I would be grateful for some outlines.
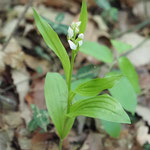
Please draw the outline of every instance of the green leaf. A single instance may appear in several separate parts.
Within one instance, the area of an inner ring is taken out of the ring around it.
[[[124,110],[123,109],[119,102],[118,102],[113,98],[106,94],[103,95],[87,99],[81,100],[75,103],[70,107],[70,112],[66,115],[70,117],[84,116],[101,119],[114,122],[121,123],[130,123],[130,120],[128,116]]]
[[[104,8],[102,9],[107,10],[111,9],[111,7],[110,3],[106,0],[95,0],[95,1],[99,7]]]
[[[64,19],[65,15],[64,17],[64,13],[60,13],[56,16],[55,20],[57,23],[61,23]]]
[[[111,42],[114,48],[120,53],[121,53],[131,50],[132,46],[130,45],[125,43],[118,40],[111,40]]]
[[[68,93],[68,89],[65,81],[60,74],[56,73],[47,73],[45,81],[45,93],[46,105],[51,118],[57,130],[58,134],[61,139],[63,139],[66,134],[68,133],[68,130],[71,130],[67,127],[70,125],[66,125],[67,129],[65,129],[65,130],[67,133],[64,133],[64,127],[64,123],[66,119],[67,105]],[[73,121],[75,120],[71,119],[73,123]]]
[[[81,21],[81,24],[79,28],[79,33],[84,33],[87,25],[88,17],[87,8],[86,1],[84,0],[82,2],[81,12],[80,16],[79,21]]]
[[[102,124],[103,125],[105,130],[110,136],[115,138],[119,137],[121,129],[121,125],[118,123],[111,122],[107,121],[101,120]]]
[[[75,90],[74,93],[77,93],[84,96],[95,96],[99,94],[101,92],[106,89],[112,88],[117,81],[121,79],[120,78],[123,76],[121,75],[113,75],[115,76],[110,76],[103,78],[99,78],[93,79],[84,83],[80,84]]]
[[[107,47],[103,45],[98,44],[100,43],[95,42],[85,41],[81,47],[80,46],[80,51],[84,53],[92,56],[97,59],[106,63],[112,63],[113,59],[113,57],[110,49]]]
[[[77,80],[73,82],[72,83],[72,90],[75,90],[81,83],[86,82],[92,79],[90,78],[82,78]],[[84,96],[83,96],[79,94],[76,94],[74,98],[72,103],[76,102],[82,99],[89,98]]]
[[[30,121],[28,125],[28,130],[31,132],[38,128],[38,125],[34,119]]]
[[[100,68],[95,66],[91,64],[91,65],[84,66],[77,71],[77,78],[76,76],[77,79],[86,78],[92,78],[96,77],[99,73]]]
[[[110,89],[109,90],[112,96],[118,100],[124,108],[125,109],[133,114],[134,114],[136,108],[137,102],[136,94],[131,84],[127,78],[125,77],[124,77]]]
[[[53,29],[57,34],[62,34],[67,35],[68,31],[68,27],[70,26],[63,24],[54,22],[44,17],[42,17]]]
[[[66,77],[67,83],[69,79],[70,62],[69,57],[66,51],[57,34],[51,27],[43,18],[39,16],[37,12],[33,9],[35,21],[38,29],[46,43],[49,47],[50,48],[54,51],[57,56],[58,56],[62,63]]]
[[[49,124],[49,118],[48,114],[46,110],[41,110],[43,109],[40,110],[37,106],[32,104],[31,106],[33,114],[33,119],[29,122],[28,129],[31,131],[35,130],[38,126],[39,127],[45,131],[46,133],[47,129],[47,125]]]
[[[119,58],[119,63],[120,69],[124,76],[126,76],[128,80],[129,80],[133,87],[136,93],[140,93],[140,89],[138,75],[134,67],[131,62],[130,62],[128,58],[124,57],[120,57],[122,58]]]
[[[111,20],[118,21],[118,9],[114,7],[110,7],[112,8],[109,10],[110,17],[113,19]]]
[[[73,125],[75,118],[74,117],[72,118],[65,116],[65,118],[63,130],[63,135],[62,139],[64,139],[68,134]]]

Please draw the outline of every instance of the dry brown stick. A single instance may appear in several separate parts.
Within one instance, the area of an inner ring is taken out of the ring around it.
[[[9,43],[11,39],[14,35],[20,23],[24,17],[29,8],[32,4],[34,0],[29,0],[29,1],[26,6],[23,12],[18,19],[18,20],[15,27],[9,37],[5,44],[3,46],[1,50],[2,51],[4,51],[7,46]]]

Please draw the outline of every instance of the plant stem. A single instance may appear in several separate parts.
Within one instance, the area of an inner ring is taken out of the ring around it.
[[[68,90],[70,93],[71,89],[71,81],[73,69],[74,62],[75,56],[74,50],[72,53],[71,62],[70,72],[69,77],[69,81]]]
[[[67,112],[71,111],[70,110],[70,99],[71,87],[71,83],[73,68],[74,62],[76,54],[75,51],[72,51],[71,62],[71,64],[69,76],[68,89],[68,101]]]
[[[62,147],[63,141],[64,140],[60,139],[59,144],[59,150],[62,150]]]

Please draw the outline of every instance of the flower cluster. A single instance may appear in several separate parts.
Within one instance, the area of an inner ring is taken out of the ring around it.
[[[79,34],[79,27],[81,23],[82,22],[73,22],[69,28],[68,29],[68,42],[70,46],[71,49],[73,50],[77,50],[77,48],[81,46],[83,44],[84,34],[82,33]],[[78,38],[77,36],[78,34]]]

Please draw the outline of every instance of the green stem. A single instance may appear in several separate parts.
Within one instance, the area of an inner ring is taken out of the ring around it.
[[[59,144],[59,150],[62,150],[62,147],[63,141],[64,140],[60,139]]]
[[[71,64],[69,77],[68,90],[70,93],[71,89],[71,80],[72,76],[73,68],[74,63],[75,55],[74,51],[72,51]]]
[[[71,83],[73,68],[74,62],[76,54],[75,51],[72,51],[71,64],[69,76],[68,89],[68,101],[67,112],[71,111],[70,110],[70,101],[71,87]]]

